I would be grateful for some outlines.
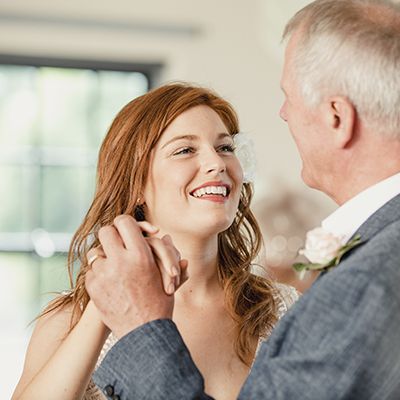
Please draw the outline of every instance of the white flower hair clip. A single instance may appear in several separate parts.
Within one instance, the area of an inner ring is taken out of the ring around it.
[[[256,159],[254,144],[250,136],[242,132],[238,132],[233,138],[235,147],[235,153],[240,162],[243,172],[244,183],[250,183],[254,182],[256,171],[257,164]]]

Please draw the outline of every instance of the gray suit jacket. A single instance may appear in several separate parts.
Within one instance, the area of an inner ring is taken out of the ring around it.
[[[342,400],[346,399],[375,400],[400,400],[400,195],[390,201],[366,221],[358,231],[364,243],[350,252],[335,269],[322,275],[277,325],[268,341],[262,345],[250,374],[240,394],[238,399],[311,400]],[[174,323],[170,320],[156,320],[138,328],[121,339],[108,354],[95,374],[95,382],[110,399],[211,399],[204,392],[203,378],[196,367]]]

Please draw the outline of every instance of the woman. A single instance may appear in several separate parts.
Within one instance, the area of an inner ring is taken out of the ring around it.
[[[134,215],[148,235],[148,243],[163,266],[163,255],[176,248],[187,262],[190,279],[175,293],[174,320],[204,378],[207,393],[218,399],[232,399],[236,397],[250,370],[260,339],[266,338],[282,312],[295,296],[284,287],[279,289],[270,280],[251,274],[251,262],[258,254],[261,244],[260,230],[249,207],[252,196],[252,185],[243,182],[243,172],[235,151],[235,136],[239,131],[237,116],[228,103],[208,90],[183,84],[170,84],[157,89],[132,101],[123,108],[113,122],[100,150],[95,198],[82,224],[73,238],[69,255],[70,276],[75,258],[81,263],[75,286],[70,294],[57,298],[39,318],[28,349],[24,370],[13,399],[103,399],[103,395],[94,387],[90,380],[93,370],[115,340],[101,320],[85,289],[85,274],[89,267],[87,257],[102,255],[97,234],[102,226],[111,225],[119,214]],[[167,291],[171,280],[166,269],[162,274]],[[159,228],[156,234],[144,220]]]

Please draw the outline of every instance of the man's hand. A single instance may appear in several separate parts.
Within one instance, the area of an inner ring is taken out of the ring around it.
[[[162,239],[152,237],[144,238],[142,230],[151,235],[156,233],[157,229],[146,222],[136,222],[131,216],[122,215],[115,218],[113,226],[102,227],[99,232],[99,239],[103,250],[93,249],[87,254],[89,260],[94,254],[99,255],[92,264],[92,268],[87,271],[85,281],[87,291],[100,313],[102,320],[114,333],[119,338],[141,325],[156,319],[167,318],[172,318],[174,302],[173,293],[186,278],[187,261],[180,259],[180,255],[174,246],[170,237],[165,235]]]

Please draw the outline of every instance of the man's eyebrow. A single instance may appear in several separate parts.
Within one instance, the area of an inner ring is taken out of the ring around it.
[[[195,135],[179,135],[181,136],[177,136],[171,139],[167,142],[161,147],[162,149],[166,147],[168,145],[176,141],[183,140],[193,141],[197,141],[199,140],[199,136]],[[218,134],[218,139],[221,139],[225,137],[230,137],[232,136],[228,133],[222,133]]]

